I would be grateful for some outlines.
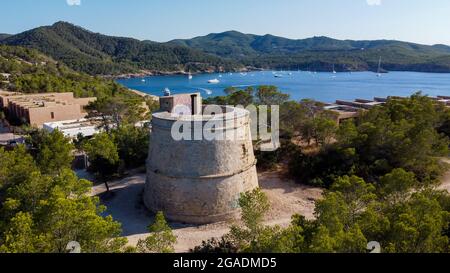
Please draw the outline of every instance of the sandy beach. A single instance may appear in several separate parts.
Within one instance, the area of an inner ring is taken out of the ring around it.
[[[132,89],[127,89],[134,93],[140,96],[145,98],[148,97],[149,97],[156,101],[159,101],[159,97],[157,96],[152,95],[145,93],[144,92]]]

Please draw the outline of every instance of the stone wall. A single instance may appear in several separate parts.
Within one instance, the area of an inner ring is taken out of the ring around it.
[[[213,117],[227,121],[223,126],[215,130],[229,133],[238,132],[243,135],[239,139],[229,140],[187,140],[175,141],[170,134],[173,123],[181,119],[172,117],[167,113],[160,113],[154,114],[149,154],[147,165],[147,180],[144,197],[144,201],[147,207],[154,212],[163,211],[169,220],[197,224],[204,224],[232,219],[239,215],[238,199],[241,193],[252,190],[258,186],[258,181],[256,169],[256,162],[253,151],[248,112],[239,108],[239,115],[234,115],[234,107],[230,112],[224,115]],[[213,118],[210,116],[197,116],[194,122],[203,126]],[[190,123],[189,118],[182,122]]]

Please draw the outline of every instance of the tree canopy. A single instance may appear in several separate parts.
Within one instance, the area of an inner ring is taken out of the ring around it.
[[[90,196],[92,183],[78,178],[71,170],[64,166],[60,166],[56,175],[45,166],[41,169],[24,147],[20,146],[8,152],[0,148],[0,252],[15,253],[46,252],[65,253],[68,242],[75,241],[80,243],[83,252],[119,252],[126,243],[126,239],[121,238],[121,225],[109,216],[101,216],[106,207],[100,205],[98,198]],[[45,149],[55,151],[59,149],[60,143],[56,143],[54,148],[50,142]]]
[[[316,253],[367,253],[368,241],[380,242],[382,253],[449,253],[450,196],[448,192],[435,189],[440,177],[447,168],[438,158],[448,155],[449,139],[445,129],[449,121],[449,110],[443,105],[418,93],[407,99],[391,99],[385,104],[363,112],[359,118],[345,122],[338,127],[331,124],[333,117],[313,101],[285,102],[281,108],[281,115],[286,118],[281,127],[285,139],[280,150],[290,159],[289,168],[291,175],[299,182],[326,188],[322,198],[315,202],[315,212],[313,220],[300,215],[294,215],[290,227],[265,226],[261,216],[268,210],[267,200],[261,190],[243,195],[239,201],[242,208],[242,226],[231,226],[231,232],[219,240],[210,240],[195,248],[194,252],[218,252],[223,253],[248,252],[269,253],[273,252]],[[294,141],[297,136],[308,142],[306,128],[317,120],[314,131],[323,128],[322,137],[313,138],[315,149],[311,151],[308,145],[300,145]],[[276,151],[270,154],[273,160],[281,160]]]
[[[392,99],[383,105],[361,113],[361,117],[343,123],[334,134],[335,142],[331,145],[323,146],[318,153],[310,155],[300,151],[293,158],[290,164],[291,173],[304,183],[310,183],[329,187],[336,177],[355,174],[371,182],[377,182],[378,178],[397,168],[402,168],[415,174],[418,180],[424,183],[428,183],[437,179],[445,168],[436,157],[448,155],[449,138],[438,130],[447,122],[449,110],[442,105],[420,94],[416,94],[410,98],[404,99]]]
[[[138,241],[137,247],[137,251],[143,253],[147,253],[151,252],[158,253],[170,253],[174,252],[174,245],[177,239],[168,225],[162,212],[158,212],[155,217],[154,223],[149,227],[150,235],[146,238]]]

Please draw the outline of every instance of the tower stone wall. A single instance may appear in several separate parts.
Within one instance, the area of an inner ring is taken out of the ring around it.
[[[149,152],[149,157],[147,163],[147,178],[144,196],[144,201],[147,207],[154,212],[163,211],[168,219],[174,221],[195,224],[204,224],[228,220],[235,218],[239,215],[238,199],[241,193],[252,190],[258,186],[255,158],[252,143],[249,112],[242,109],[223,107],[226,113],[209,115],[175,116],[168,112],[161,112],[153,115]],[[222,132],[229,136],[239,136],[228,139],[175,140],[172,134],[172,129],[175,123],[194,128],[209,128],[207,124],[215,121],[224,125],[216,126],[212,130],[216,133]]]

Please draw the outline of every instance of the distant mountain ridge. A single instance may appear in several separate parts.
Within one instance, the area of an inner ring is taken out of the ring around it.
[[[13,35],[8,34],[0,33],[0,41],[5,39]]]
[[[197,50],[179,46],[156,43],[147,43],[131,38],[113,37],[95,33],[66,22],[58,22],[53,25],[36,28],[19,34],[7,37],[0,41],[0,43],[12,46],[21,46],[36,49],[53,58],[66,64],[73,69],[95,75],[131,73],[137,73],[143,70],[151,72],[167,72],[191,70],[195,71],[224,70],[233,68],[233,63]]]
[[[152,73],[187,73],[225,71],[251,69],[281,69],[321,71],[331,71],[333,68],[338,71],[377,71],[380,57],[382,61],[382,70],[395,71],[450,72],[450,45],[435,45],[431,46],[392,40],[359,41],[351,40],[339,40],[326,37],[316,37],[295,40],[271,35],[262,35],[246,34],[235,31],[216,33],[190,39],[175,40],[165,43],[149,41],[140,41],[132,38],[114,37],[93,32],[66,22],[58,22],[51,26],[39,27],[16,35],[0,34],[0,44],[26,47],[36,49],[75,70],[95,75],[110,75]]]
[[[238,60],[247,65],[268,68],[304,69],[326,71],[332,70],[333,64],[337,70],[374,70],[378,68],[378,61],[381,56],[383,63],[383,68],[389,70],[406,70],[430,72],[450,72],[450,64],[449,60],[450,46],[444,45],[435,45],[431,46],[392,40],[375,40],[371,41],[339,40],[326,37],[316,37],[296,40],[270,35],[261,35],[245,34],[235,31],[228,31],[221,33],[216,33],[189,39],[169,41],[169,44],[180,45],[200,50],[220,57]]]
[[[274,36],[269,34],[260,36],[251,34],[245,34],[235,31],[227,31],[227,32],[211,34],[190,39],[181,40],[181,39],[171,41],[168,43],[187,46],[195,48],[224,57],[239,57],[233,54],[233,47],[247,54],[288,54],[299,53],[305,51],[346,51],[366,49],[382,48],[388,46],[398,46],[424,53],[450,53],[450,46],[440,45],[429,46],[412,43],[393,40],[338,40],[323,36],[297,40]]]

